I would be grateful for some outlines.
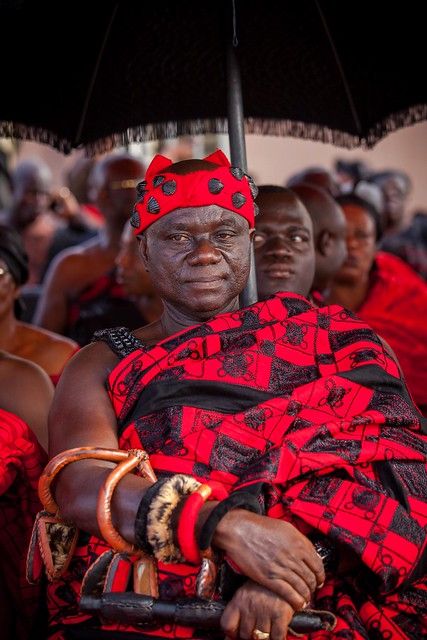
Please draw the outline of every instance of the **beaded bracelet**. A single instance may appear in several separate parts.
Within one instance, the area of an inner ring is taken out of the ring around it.
[[[240,490],[232,493],[229,497],[219,503],[213,510],[208,517],[202,528],[199,536],[198,545],[201,553],[210,547],[217,526],[221,519],[230,511],[237,508],[245,509],[254,513],[261,514],[262,510],[261,506],[257,498],[249,492]]]
[[[202,485],[186,499],[180,515],[177,530],[177,538],[179,547],[187,562],[197,565],[201,563],[202,557],[197,542],[195,529],[200,511],[205,502],[210,498],[216,500],[220,500],[227,497],[227,492],[223,486],[218,483],[209,482]]]

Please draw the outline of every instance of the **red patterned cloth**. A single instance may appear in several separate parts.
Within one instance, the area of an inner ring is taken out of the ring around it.
[[[42,470],[47,461],[47,457],[29,428],[20,418],[0,408],[0,593],[0,601],[2,627],[1,638],[28,639],[35,630],[36,617],[40,606],[40,588],[27,583],[25,576],[26,554],[31,534],[34,517],[41,507],[37,492],[37,483]],[[9,627],[5,629],[3,624]]]
[[[374,269],[368,294],[362,306],[357,310],[357,314],[391,345],[400,363],[409,389],[415,401],[426,416],[427,413],[427,284],[405,263],[399,258],[388,253],[379,252],[376,257]]]
[[[427,439],[420,428],[426,423],[413,404],[394,360],[385,350],[377,335],[356,316],[338,306],[317,308],[297,294],[279,294],[270,299],[184,331],[149,349],[137,343],[111,372],[107,386],[118,421],[120,447],[126,449],[144,446],[158,475],[181,471],[202,480],[214,479],[229,489],[245,486],[258,493],[268,515],[290,521],[307,535],[320,532],[335,542],[340,554],[351,548],[359,560],[358,568],[344,579],[331,574],[316,595],[314,606],[332,611],[339,617],[336,633],[311,633],[311,640],[327,638],[376,639],[425,639],[427,631],[425,574],[427,551]],[[66,638],[70,624],[75,632],[90,629],[94,639],[98,629],[111,630],[114,639],[124,638],[136,628],[107,626],[77,610],[80,579],[89,565],[106,546],[99,538],[83,536],[69,574],[50,587],[51,638]],[[160,594],[164,599],[193,594],[197,567],[159,564]],[[193,630],[169,626],[143,632],[156,637],[190,637]]]

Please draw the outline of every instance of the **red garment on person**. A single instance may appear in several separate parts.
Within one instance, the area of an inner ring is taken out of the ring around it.
[[[38,443],[36,438],[30,429],[21,419],[5,410],[0,409],[0,579],[1,637],[22,640],[34,637],[37,613],[40,606],[40,587],[28,584],[26,580],[25,567],[27,551],[35,516],[41,507],[37,492],[37,483],[42,470],[47,461],[47,456]]]
[[[125,449],[144,447],[158,476],[172,472],[188,473],[202,482],[213,479],[229,490],[246,486],[257,492],[268,516],[287,520],[309,535],[317,531],[333,540],[341,554],[350,549],[359,560],[357,568],[342,578],[331,572],[312,605],[333,611],[339,619],[335,633],[311,633],[310,640],[337,638],[394,638],[420,640],[427,634],[425,569],[427,553],[427,439],[420,429],[426,423],[411,401],[396,364],[376,334],[362,321],[339,306],[317,308],[297,294],[280,293],[268,300],[190,328],[149,348],[123,329],[100,334],[122,358],[108,377],[107,389],[118,420],[119,447]],[[57,640],[88,632],[92,638],[129,638],[133,632],[138,637],[192,637],[194,630],[173,625],[139,630],[125,625],[108,625],[78,610],[80,582],[86,570],[107,545],[97,538],[83,534],[67,575],[49,586],[50,638]],[[167,599],[194,595],[198,567],[158,563],[160,596]]]
[[[425,416],[427,413],[427,284],[406,263],[396,256],[380,251],[376,257],[369,290],[366,299],[356,313],[382,337],[386,340],[394,351],[402,368],[408,388]]]

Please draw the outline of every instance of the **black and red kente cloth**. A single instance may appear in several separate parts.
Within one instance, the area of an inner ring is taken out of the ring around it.
[[[37,636],[41,601],[41,591],[39,586],[29,585],[26,579],[25,563],[34,520],[37,513],[41,508],[37,492],[38,479],[47,461],[47,457],[30,429],[21,419],[5,410],[0,409],[0,638],[18,640]]]
[[[395,361],[386,353],[377,335],[363,322],[339,306],[316,308],[296,294],[281,294],[237,312],[226,314],[173,336],[148,349],[123,329],[101,336],[123,357],[109,376],[107,386],[118,421],[120,448],[146,448],[157,475],[179,472],[222,482],[227,489],[250,486],[259,491],[267,515],[294,523],[304,534],[320,533],[332,540],[341,554],[350,549],[359,559],[357,568],[343,579],[331,574],[313,602],[316,607],[330,610],[339,618],[335,633],[316,632],[309,636],[313,640],[328,638],[385,640],[426,638],[427,631],[427,594],[425,576],[427,552],[427,438],[422,433],[423,418],[416,409],[400,377]],[[49,587],[50,638],[107,637],[96,633],[110,629],[114,638],[130,638],[135,628],[105,625],[78,610],[80,581],[87,568],[107,546],[99,539],[84,535],[67,576]],[[159,563],[160,595],[165,598],[193,595],[198,567]],[[193,630],[171,626],[142,631],[144,636],[190,638]]]

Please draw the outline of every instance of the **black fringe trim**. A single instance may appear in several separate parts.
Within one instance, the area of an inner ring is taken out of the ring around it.
[[[71,153],[73,148],[70,142],[66,139],[61,138],[47,129],[6,121],[0,121],[0,137],[31,141],[46,144],[67,155]]]
[[[204,119],[162,122],[137,126],[84,145],[73,145],[67,140],[59,137],[48,130],[5,121],[0,121],[0,137],[25,139],[47,144],[67,155],[75,148],[84,148],[88,156],[110,151],[115,148],[129,144],[177,137],[184,135],[197,135],[211,133],[228,133],[227,119],[223,118]],[[245,118],[245,133],[250,134],[289,137],[326,143],[350,149],[358,147],[369,149],[387,135],[402,128],[427,120],[427,104],[419,104],[390,115],[370,129],[366,136],[354,135],[320,125],[287,120]]]

